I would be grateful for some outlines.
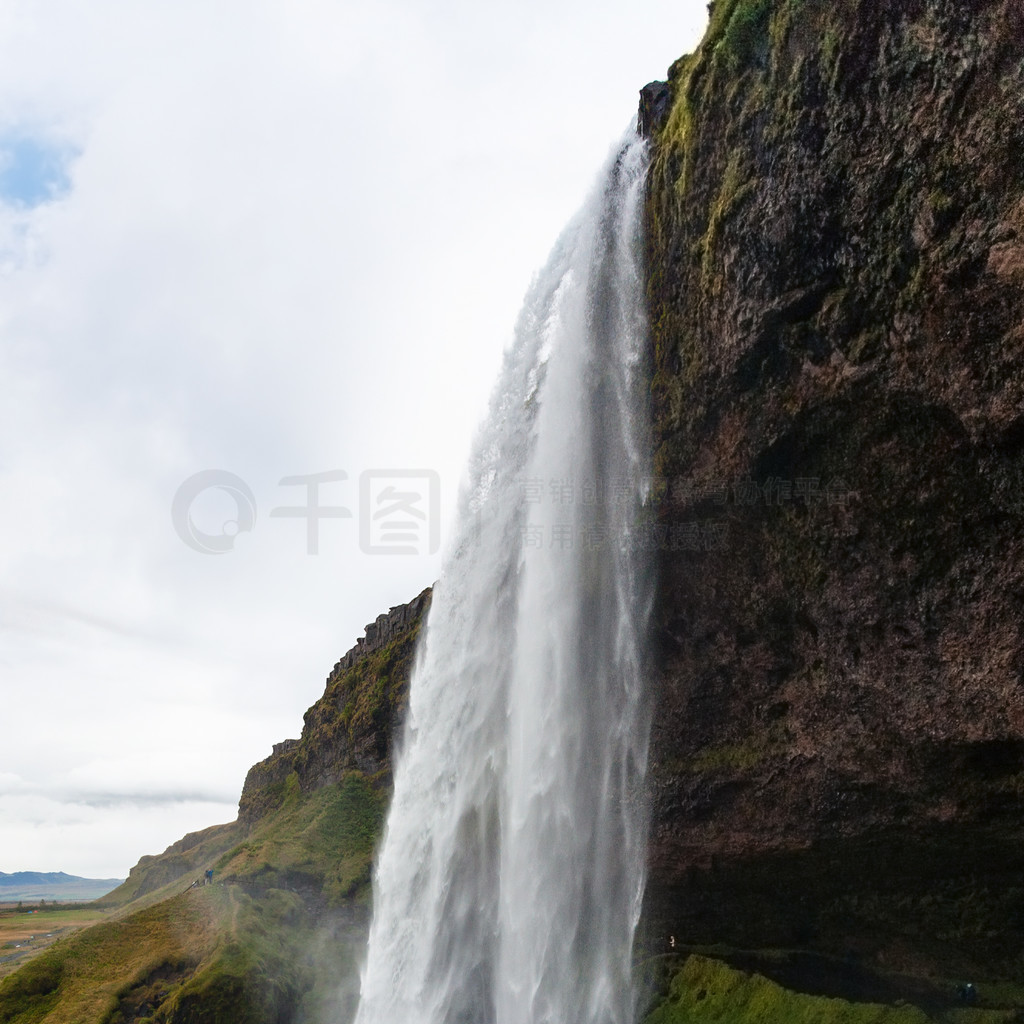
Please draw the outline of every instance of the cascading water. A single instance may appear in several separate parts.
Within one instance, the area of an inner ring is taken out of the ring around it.
[[[626,1024],[633,1019],[632,947],[643,888],[646,813],[643,792],[649,725],[643,674],[651,586],[640,526],[649,472],[639,223],[646,166],[645,145],[632,135],[607,167],[600,186],[565,233],[527,296],[470,469],[454,547],[438,583],[411,685],[409,717],[395,776],[395,791],[374,881],[374,913],[356,1024]]]

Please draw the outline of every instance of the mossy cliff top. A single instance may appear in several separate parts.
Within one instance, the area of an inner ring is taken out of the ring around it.
[[[324,695],[305,714],[301,738],[276,744],[271,756],[253,767],[248,774],[240,800],[239,819],[247,824],[256,821],[282,800],[285,786],[292,772],[304,794],[336,782],[345,772],[356,770],[375,778],[385,787],[390,781],[392,743],[407,704],[408,688],[419,633],[430,605],[432,591],[428,587],[409,603],[391,609],[367,627],[367,636],[341,658],[327,678]]]
[[[665,546],[658,618],[662,690],[653,739],[654,820],[648,921],[651,944],[660,950],[670,934],[733,948],[786,947],[916,976],[1009,978],[1019,974],[1024,943],[1024,259],[1024,10],[1018,2],[718,0],[701,48],[672,67],[664,116],[652,128],[653,162],[647,208],[648,283],[653,339],[656,460]]]

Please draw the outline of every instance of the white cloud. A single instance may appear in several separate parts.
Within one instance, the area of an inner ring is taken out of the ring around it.
[[[437,2],[209,4],[15,0],[0,7],[0,132],[30,132],[65,147],[70,192],[26,210],[0,203],[0,530],[0,664],[6,742],[0,752],[0,828],[21,853],[0,868],[118,874],[183,833],[231,816],[246,770],[278,740],[296,735],[331,666],[378,613],[415,595],[438,575],[438,557],[372,557],[359,551],[358,474],[373,468],[429,468],[440,474],[444,514],[450,513],[464,454],[527,284],[636,105],[637,90],[697,41],[705,5],[662,2],[644,10],[567,0],[484,7],[459,0]],[[174,534],[170,500],[183,479],[209,467],[238,473],[255,493],[257,522],[226,556],[197,555]],[[305,522],[268,515],[299,497],[283,476],[344,469],[349,479],[324,486],[323,499],[356,514],[321,523],[319,556],[306,555]]]
[[[74,869],[67,873],[96,878],[126,877],[127,872],[121,851],[142,843],[146,852],[160,853],[188,831],[195,830],[194,822],[203,822],[203,827],[233,819],[234,809],[232,805],[191,800],[179,803],[157,802],[147,804],[94,806],[43,797],[13,798],[0,794],[0,819],[4,824],[4,856],[12,871],[66,871],[68,858],[74,860]]]

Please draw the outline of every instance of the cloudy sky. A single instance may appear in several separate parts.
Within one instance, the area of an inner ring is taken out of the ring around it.
[[[277,741],[300,734],[303,711],[321,695],[326,673],[377,614],[412,597],[436,577],[463,460],[526,286],[636,109],[638,89],[696,44],[707,17],[702,1],[656,0],[645,6],[577,0],[432,0],[244,0],[6,0],[0,7],[0,408],[0,871],[41,870],[114,878],[191,830],[233,819],[245,772]]]

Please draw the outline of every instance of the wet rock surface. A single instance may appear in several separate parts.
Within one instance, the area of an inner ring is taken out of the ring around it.
[[[1014,972],[1024,943],[1024,675],[1024,8],[1012,2],[734,2],[717,4],[702,48],[672,66],[672,110],[655,134],[647,229],[657,461],[663,555],[657,625],[660,696],[651,749],[654,804],[648,920],[653,943],[678,932],[693,941],[820,950],[900,970]]]

